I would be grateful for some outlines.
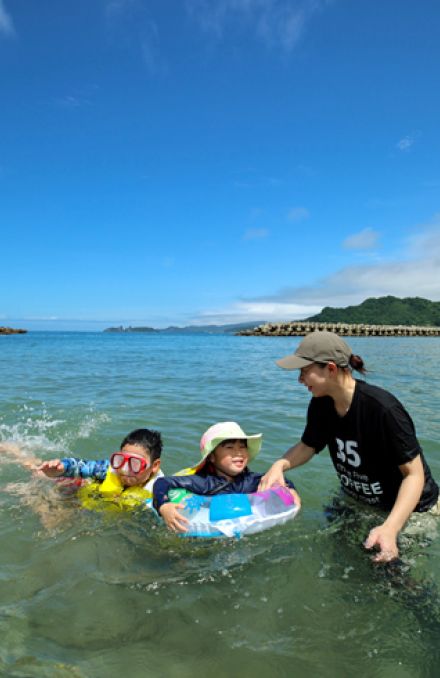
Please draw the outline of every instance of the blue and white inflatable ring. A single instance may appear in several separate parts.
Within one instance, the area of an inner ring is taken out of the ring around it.
[[[185,490],[177,489],[170,491],[170,499],[175,503],[184,504],[183,508],[178,510],[189,520],[189,529],[181,536],[188,537],[238,537],[259,532],[284,523],[296,517],[299,508],[288,488],[280,486],[263,491],[250,494],[222,494],[211,496],[202,496],[190,493]]]

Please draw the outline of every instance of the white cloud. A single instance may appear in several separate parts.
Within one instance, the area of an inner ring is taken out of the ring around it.
[[[81,102],[79,98],[75,97],[76,96],[66,95],[60,102],[69,107],[77,107],[81,106]]]
[[[268,237],[269,233],[268,229],[264,228],[249,228],[244,234],[243,239],[246,240],[250,240],[263,239],[267,237]]]
[[[159,49],[159,31],[156,23],[150,20],[144,23],[143,34],[141,42],[141,49],[144,62],[150,74],[155,75],[163,70],[163,65]]]
[[[12,320],[20,322],[22,321],[27,322],[41,321],[44,322],[49,322],[61,320],[62,319],[58,316],[40,316],[28,315],[21,318],[16,318]]]
[[[15,30],[14,25],[12,19],[10,15],[7,11],[4,4],[3,0],[0,0],[0,34],[3,34],[7,36],[11,36],[15,35]]]
[[[290,320],[304,318],[318,313],[324,306],[343,307],[354,304],[359,304],[367,298],[391,295],[399,297],[417,296],[440,301],[440,214],[434,217],[431,223],[420,226],[415,233],[405,240],[402,251],[389,260],[370,265],[359,265],[345,267],[311,285],[286,288],[268,296],[240,300],[229,307],[218,311],[210,310],[193,321],[222,323],[261,320]]]
[[[315,12],[321,9],[327,4],[326,0],[186,0],[186,7],[190,16],[196,20],[202,30],[215,36],[221,38],[233,22],[240,21],[242,26],[251,30],[257,38],[270,47],[278,47],[287,52],[291,51],[302,37],[307,23]]]
[[[89,103],[89,102],[72,95],[66,95],[56,101],[62,107],[71,109],[78,108],[84,103]]]
[[[379,237],[379,233],[370,228],[366,228],[358,233],[352,235],[345,239],[342,244],[344,249],[353,250],[366,250],[373,249],[376,245],[378,241]]]
[[[257,36],[261,38],[267,45],[272,46],[280,45],[285,52],[290,52],[300,39],[304,29],[307,18],[307,3],[302,7],[292,7],[290,3],[278,3],[278,8],[274,2],[272,8],[268,11],[264,12],[259,19],[256,28]]]
[[[257,175],[253,172],[250,172],[246,178],[242,179],[235,180],[233,185],[237,188],[258,188],[262,186],[265,187],[276,187],[280,186],[285,182],[282,178],[274,176],[263,176]]]
[[[361,303],[366,297],[392,295],[400,297],[411,296],[419,296],[440,301],[440,215],[436,215],[431,223],[420,227],[417,232],[405,241],[403,254],[375,264],[350,266],[342,269],[309,286],[287,288],[267,297],[251,300],[255,302],[259,301],[288,304],[294,303],[340,306]]]
[[[106,14],[109,19],[119,19],[121,15],[122,15],[136,8],[138,4],[138,0],[109,0],[106,5],[105,10]]]
[[[131,49],[133,45],[139,50],[144,63],[151,75],[155,75],[165,69],[159,47],[159,30],[157,25],[150,17],[147,4],[139,0],[110,0],[107,4],[105,10],[108,30],[114,42],[117,42],[118,46],[125,49]]]
[[[426,225],[422,225],[412,234],[406,239],[406,248],[409,254],[416,255],[422,255],[428,252],[433,251],[440,254],[440,212],[434,214],[430,222]]]
[[[396,145],[397,149],[403,152],[409,151],[409,150],[414,144],[417,139],[420,135],[419,131],[412,134],[407,135],[398,141]]]
[[[55,104],[63,108],[72,110],[86,106],[90,106],[93,105],[95,95],[100,86],[95,83],[89,83],[73,91],[62,95],[61,95],[54,100]]]
[[[304,207],[295,207],[290,209],[287,215],[287,219],[292,222],[299,222],[308,219],[310,216],[309,210]]]
[[[195,324],[228,324],[246,322],[271,321],[275,322],[287,319],[301,319],[316,314],[321,310],[321,306],[317,305],[304,305],[292,303],[291,304],[264,302],[246,302],[242,301],[234,304],[228,308],[216,310],[208,310],[193,318],[191,322]]]

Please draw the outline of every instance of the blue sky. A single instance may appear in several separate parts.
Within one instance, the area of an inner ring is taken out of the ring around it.
[[[0,220],[2,251],[0,273],[0,324],[36,329],[99,329],[113,324],[162,326],[302,318],[328,305],[344,306],[387,294],[440,300],[440,6],[437,0],[185,0],[0,0]]]

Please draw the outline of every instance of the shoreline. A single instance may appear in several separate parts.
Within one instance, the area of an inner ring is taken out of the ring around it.
[[[393,325],[354,324],[342,323],[310,322],[302,320],[298,321],[274,323],[268,323],[256,327],[252,329],[243,330],[236,333],[236,336],[303,336],[317,330],[324,330],[336,333],[341,336],[389,336],[393,337],[400,336],[440,336],[440,327]]]

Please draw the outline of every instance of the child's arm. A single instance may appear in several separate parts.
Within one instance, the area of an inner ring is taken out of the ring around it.
[[[65,469],[63,462],[59,459],[54,459],[42,462],[36,469],[39,472],[41,472],[48,477],[53,478],[63,476]]]
[[[153,489],[153,506],[159,514],[162,504],[170,502],[168,494],[171,489],[181,488],[193,493],[202,495],[209,494],[206,490],[206,479],[200,477],[196,475],[190,475],[186,476],[165,476],[157,479],[154,484]]]
[[[84,478],[94,478],[98,480],[104,480],[108,469],[109,464],[109,460],[85,460],[80,458],[68,457],[70,458],[55,459],[44,462],[39,466],[37,470],[42,472],[49,477]]]
[[[158,478],[154,484],[153,489],[153,506],[161,517],[162,517],[168,528],[175,532],[187,532],[189,521],[177,510],[183,508],[183,504],[171,503],[169,497],[169,490],[177,488],[182,488],[192,492],[196,492],[202,493],[202,484],[198,476],[193,475],[189,476],[170,476]]]

